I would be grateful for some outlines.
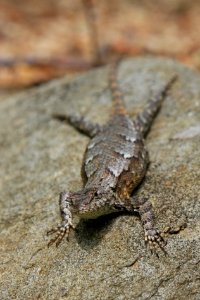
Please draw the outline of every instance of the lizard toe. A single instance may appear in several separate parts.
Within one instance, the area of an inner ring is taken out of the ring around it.
[[[158,253],[160,248],[166,256],[167,254],[167,253],[165,249],[166,242],[163,238],[161,233],[156,229],[152,229],[154,230],[149,230],[145,232],[145,239],[146,245],[147,243],[149,247],[151,252],[152,253],[156,254],[157,257],[159,257]]]
[[[59,226],[53,228],[47,232],[47,234],[48,236],[54,234],[56,235],[49,241],[48,246],[49,248],[52,244],[56,243],[55,244],[57,248],[63,239],[65,235],[66,236],[68,240],[69,231],[70,233],[70,228],[74,229],[74,228],[73,224],[69,223],[66,224],[65,224],[57,225]]]

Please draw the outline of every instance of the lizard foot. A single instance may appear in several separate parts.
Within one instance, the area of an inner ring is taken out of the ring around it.
[[[159,247],[164,253],[166,255],[168,254],[164,248],[166,244],[165,240],[163,239],[162,234],[158,231],[160,230],[154,229],[150,229],[152,230],[146,230],[145,233],[145,243],[148,244],[149,247],[151,252],[152,253],[156,254],[157,257],[159,257],[158,252]]]
[[[62,222],[60,226],[59,224],[58,226],[53,228],[47,232],[47,235],[55,234],[55,236],[49,241],[48,246],[48,247],[55,243],[56,245],[57,248],[63,239],[65,235],[66,236],[68,240],[69,233],[71,228],[74,229],[75,229],[74,224],[73,226],[72,222]]]

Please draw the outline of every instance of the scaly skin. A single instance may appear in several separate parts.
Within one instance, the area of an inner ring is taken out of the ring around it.
[[[105,126],[101,126],[88,122],[85,118],[77,116],[56,116],[62,120],[66,120],[75,127],[92,138],[87,147],[84,158],[82,169],[85,185],[83,189],[77,192],[62,192],[60,195],[60,210],[62,221],[60,225],[48,232],[48,234],[55,233],[55,237],[50,240],[49,245],[55,242],[57,247],[65,235],[68,236],[70,229],[73,228],[73,215],[75,214],[88,219],[95,218],[116,211],[138,211],[140,215],[144,230],[145,236],[145,240],[149,246],[152,252],[156,253],[159,246],[165,253],[164,245],[165,243],[161,235],[154,225],[154,217],[150,201],[146,198],[137,198],[133,196],[133,191],[142,180],[146,172],[148,164],[148,154],[144,145],[144,138],[147,133],[154,118],[160,107],[166,93],[175,79],[175,76],[170,80],[154,99],[149,100],[143,112],[141,113],[132,121],[128,115],[116,79],[116,65],[111,65],[110,80],[110,85],[113,97],[113,110],[109,121]]]

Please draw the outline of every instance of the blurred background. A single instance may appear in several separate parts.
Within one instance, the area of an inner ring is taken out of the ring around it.
[[[189,0],[105,0],[98,1],[94,0],[0,0],[0,89],[19,89],[35,85],[65,74],[76,74],[97,66],[105,64],[122,56],[127,57],[133,57],[141,55],[161,55],[174,58],[196,69],[200,68],[200,23],[199,19],[200,13],[200,0],[193,1]]]

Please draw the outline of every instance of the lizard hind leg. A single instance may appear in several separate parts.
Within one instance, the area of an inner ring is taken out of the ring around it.
[[[65,235],[68,238],[69,233],[71,228],[74,229],[74,226],[72,222],[72,214],[70,210],[70,200],[69,193],[65,192],[61,192],[60,195],[59,200],[60,212],[62,220],[60,225],[57,226],[53,228],[47,232],[47,235],[55,234],[55,236],[49,241],[48,246],[48,247],[55,243],[57,248],[61,242]]]
[[[177,77],[176,75],[175,75],[171,77],[171,78],[161,89],[155,96],[148,101],[143,111],[133,120],[136,127],[142,134],[144,137],[147,134],[154,119],[157,113],[161,106],[162,102],[167,94],[173,83],[176,81]]]
[[[165,247],[166,243],[163,238],[162,235],[159,230],[155,227],[154,220],[154,215],[151,202],[146,198],[137,199],[133,198],[132,197],[132,202],[135,208],[136,206],[138,211],[143,225],[145,237],[145,243],[149,246],[150,250],[150,251],[158,256],[158,250],[159,248],[164,252],[165,256],[167,253],[164,247]]]
[[[59,120],[68,122],[70,124],[79,131],[91,138],[101,131],[101,127],[99,124],[93,123],[86,119],[85,117],[76,115],[68,115],[57,114],[53,115],[54,118]]]

